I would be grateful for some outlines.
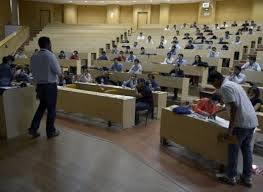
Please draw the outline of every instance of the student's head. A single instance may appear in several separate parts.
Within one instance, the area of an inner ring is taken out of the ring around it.
[[[143,47],[141,47],[141,52],[144,52],[145,50],[145,48]]]
[[[249,34],[252,34],[253,33],[253,29],[251,27],[249,30]]]
[[[104,51],[102,51],[102,55],[105,56],[106,54],[106,52]]]
[[[256,22],[253,20],[252,19],[251,24],[254,24]]]
[[[235,66],[234,68],[234,72],[232,72],[236,75],[239,75],[241,71],[242,70],[240,66]]]
[[[77,56],[78,55],[78,51],[75,50],[73,53],[73,55]],[[105,52],[104,50],[103,52]]]
[[[130,55],[133,55],[133,51],[130,51]]]
[[[193,43],[192,40],[189,40],[188,43],[190,45]]]
[[[248,92],[248,97],[251,99],[257,98],[255,99],[259,98],[260,94],[260,91],[258,87],[254,86],[253,86],[249,88],[247,94]]]
[[[147,38],[149,41],[153,38],[149,35]]]
[[[201,56],[200,55],[196,55],[195,58],[195,62],[199,62],[197,63],[203,62],[201,60]]]
[[[217,51],[216,47],[212,47],[212,51],[216,52]]]
[[[123,55],[125,53],[122,51],[120,51],[120,55]]]
[[[256,62],[256,57],[254,56],[250,56],[249,59],[249,63],[252,64]]]
[[[220,25],[216,23],[215,26],[216,27],[218,27]]]
[[[224,80],[224,78],[222,74],[214,70],[214,71],[211,72],[209,76],[208,81],[211,82],[212,85],[217,89],[219,89],[221,86]]]
[[[135,59],[134,62],[135,65],[139,65],[140,62],[139,59]]]
[[[223,24],[226,25],[226,21],[224,21]]]
[[[257,31],[261,31],[261,26],[257,26]]]
[[[180,33],[179,30],[176,30],[176,35],[178,35],[179,37]]]
[[[161,36],[161,41],[164,41],[165,37],[164,39],[164,36]]]
[[[136,74],[132,74],[131,77],[132,80],[136,80],[137,79],[137,75]]]
[[[184,56],[183,54],[178,54],[178,59],[181,60],[185,57]]]
[[[139,36],[143,36],[143,32],[138,33],[141,35]]]
[[[221,102],[221,96],[218,94],[213,94],[210,100],[213,104],[217,104]]]
[[[240,40],[240,36],[236,36],[236,42],[239,42]]]
[[[48,37],[42,36],[44,37],[40,37],[38,41],[38,44],[41,49],[46,49],[50,51],[51,51],[52,47],[51,42],[49,37]]]
[[[60,52],[61,55],[64,55],[65,53],[62,49]]]
[[[222,50],[228,50],[229,48],[227,45],[223,45],[221,49]]]
[[[173,41],[179,40],[178,39],[175,35],[173,38]]]
[[[2,60],[3,65],[4,64],[8,64],[8,57],[3,57]]]

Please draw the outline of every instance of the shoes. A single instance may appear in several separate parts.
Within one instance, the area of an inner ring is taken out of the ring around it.
[[[223,174],[218,174],[217,177],[219,181],[225,184],[227,184],[233,186],[237,184],[237,182],[236,177],[232,178],[229,178],[227,175]]]
[[[253,178],[245,178],[241,176],[239,182],[239,184],[243,185],[249,188],[251,188],[253,184],[252,179]]]
[[[32,136],[32,138],[36,138],[40,136],[40,132],[39,134],[38,132],[33,130],[30,128],[28,130],[28,134]]]
[[[59,136],[60,132],[59,130],[55,130],[54,132],[47,134],[47,139],[49,139]]]

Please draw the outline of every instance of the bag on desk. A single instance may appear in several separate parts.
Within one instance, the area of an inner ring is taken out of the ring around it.
[[[187,107],[180,106],[178,107],[173,108],[173,110],[171,110],[177,114],[186,115],[191,114],[191,110]]]

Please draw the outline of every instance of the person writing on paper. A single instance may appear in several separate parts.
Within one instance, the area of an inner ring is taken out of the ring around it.
[[[219,112],[220,108],[218,105],[218,102],[219,104],[221,100],[221,96],[216,94],[215,94],[210,98],[203,98],[199,100],[195,106],[193,106],[193,111],[204,116],[211,117],[215,117],[216,113]]]
[[[246,75],[242,73],[241,74],[241,70],[242,70],[240,66],[235,66],[234,69],[233,73],[229,76],[227,78],[228,80],[239,84],[244,84],[246,81]]]
[[[260,95],[260,91],[258,87],[254,86],[253,86],[249,88],[247,94],[248,92],[248,96],[256,112],[260,112],[261,106],[262,105],[262,101],[259,97]]]
[[[137,75],[136,74],[132,74],[129,80],[128,81],[124,81],[122,85],[124,87],[125,87],[133,89],[137,86]]]
[[[168,51],[167,56],[164,61],[163,64],[174,64],[175,63],[175,59],[173,58],[171,53],[169,52]]]
[[[12,71],[10,65],[8,63],[8,57],[3,57],[2,62],[2,64],[0,66],[0,87],[5,87],[10,86],[12,81],[13,77]]]
[[[88,69],[85,69],[83,73],[81,74],[79,78],[79,82],[90,83],[92,82],[92,78],[90,72],[89,74]]]
[[[118,72],[123,72],[123,64],[119,63],[118,59],[116,58],[115,57],[113,65],[111,67],[111,71]]]
[[[261,67],[260,66],[256,61],[256,57],[254,56],[250,56],[249,59],[249,61],[242,66],[241,69],[245,70],[254,71],[261,71]]]
[[[218,178],[220,181],[230,185],[235,185],[237,182],[237,171],[238,157],[239,149],[241,149],[243,157],[243,171],[240,182],[248,187],[252,187],[252,149],[251,144],[254,133],[255,128],[259,125],[256,113],[252,104],[242,86],[236,83],[232,82],[225,78],[224,78],[222,74],[216,71],[212,71],[209,76],[209,81],[219,92],[226,107],[230,113],[230,121],[228,130],[228,134],[230,137],[234,136],[238,142],[236,144],[232,144],[232,143],[228,145],[228,168],[226,174],[218,175]]]
[[[134,65],[130,68],[129,73],[134,74],[142,74],[142,67],[139,60],[137,59],[134,60]]]

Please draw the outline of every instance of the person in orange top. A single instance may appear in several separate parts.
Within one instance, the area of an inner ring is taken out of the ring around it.
[[[209,116],[210,117],[215,116],[216,113],[220,111],[220,107],[217,105],[220,101],[221,99],[220,95],[216,95],[216,94],[212,96],[210,100],[210,98],[203,98],[199,100],[197,104],[193,107],[193,111],[197,113],[205,116]]]

